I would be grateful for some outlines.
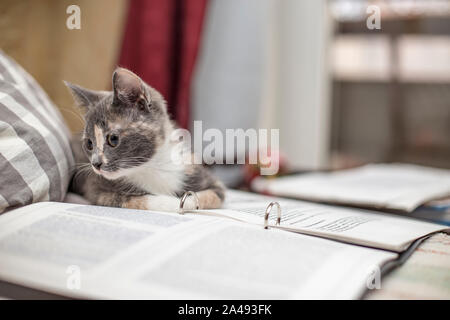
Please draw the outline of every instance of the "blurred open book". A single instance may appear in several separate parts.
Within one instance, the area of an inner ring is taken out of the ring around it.
[[[310,173],[283,177],[276,179],[256,178],[252,184],[252,189],[262,193],[328,203],[407,212],[411,212],[424,203],[450,195],[450,170],[438,169],[406,164],[371,164],[362,167],[334,172],[320,173]]]

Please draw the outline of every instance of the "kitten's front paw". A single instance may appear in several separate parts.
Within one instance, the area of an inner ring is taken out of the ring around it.
[[[180,201],[178,198],[172,196],[158,195],[150,195],[146,196],[146,209],[148,210],[161,211],[174,212],[178,212],[179,205]]]
[[[178,212],[180,211],[180,203],[181,199],[173,196],[159,195],[146,195],[132,199],[123,205],[123,207],[129,208],[149,210],[157,211]],[[196,198],[190,196],[185,199],[183,207],[184,211],[188,211],[197,209],[197,203]]]

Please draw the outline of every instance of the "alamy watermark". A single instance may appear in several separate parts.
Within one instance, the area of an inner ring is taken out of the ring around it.
[[[81,29],[81,10],[79,6],[77,5],[69,5],[66,9],[66,13],[70,15],[66,18],[66,27],[70,30],[77,29]]]
[[[250,164],[259,166],[261,175],[273,175],[279,172],[279,129],[255,129],[251,128],[246,130],[240,128],[236,129],[226,129],[225,134],[220,130],[216,128],[209,128],[203,131],[203,125],[202,121],[194,121],[193,136],[193,140],[190,131],[183,129],[178,129],[174,130],[170,139],[174,142],[178,144],[178,148],[174,148],[171,155],[171,159],[174,163],[181,164],[239,164]]]
[[[367,271],[366,285],[367,289],[372,290],[377,289],[381,289],[381,271],[379,267],[375,265],[376,266],[371,266]]]
[[[375,5],[369,5],[366,10],[366,13],[370,15],[368,17],[366,20],[366,25],[369,30],[372,30],[377,29],[377,30],[381,29],[381,11],[379,6]]]
[[[77,265],[69,265],[66,270],[66,274],[68,274],[66,281],[66,287],[70,290],[77,290],[81,289],[81,268]]]

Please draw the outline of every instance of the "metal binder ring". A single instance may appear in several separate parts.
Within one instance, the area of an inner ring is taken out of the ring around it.
[[[184,214],[184,204],[186,200],[189,196],[194,196],[196,201],[196,209],[199,209],[199,201],[198,197],[196,193],[192,191],[188,191],[186,192],[185,192],[180,200],[179,211],[180,214]]]
[[[277,202],[271,202],[267,207],[265,212],[264,221],[264,229],[268,229],[269,223],[268,224],[269,215],[272,210],[273,206],[276,205],[277,207],[277,216],[276,225],[280,225],[281,219],[281,207],[279,203]]]

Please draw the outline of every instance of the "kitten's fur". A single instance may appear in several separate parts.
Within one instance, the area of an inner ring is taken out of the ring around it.
[[[197,193],[201,209],[221,207],[224,197],[224,186],[201,165],[185,164],[175,164],[171,159],[171,152],[180,143],[170,142],[170,136],[175,127],[168,117],[165,101],[160,93],[142,81],[137,75],[126,69],[118,68],[113,75],[113,91],[92,91],[66,82],[78,104],[87,108],[85,118],[86,122],[81,142],[72,143],[77,163],[87,163],[75,172],[71,187],[73,191],[82,195],[94,204],[109,206],[151,210],[178,211],[180,198],[185,191],[191,190]],[[196,203],[190,196],[185,203],[185,209],[195,209]],[[93,166],[101,164],[100,170]]]

